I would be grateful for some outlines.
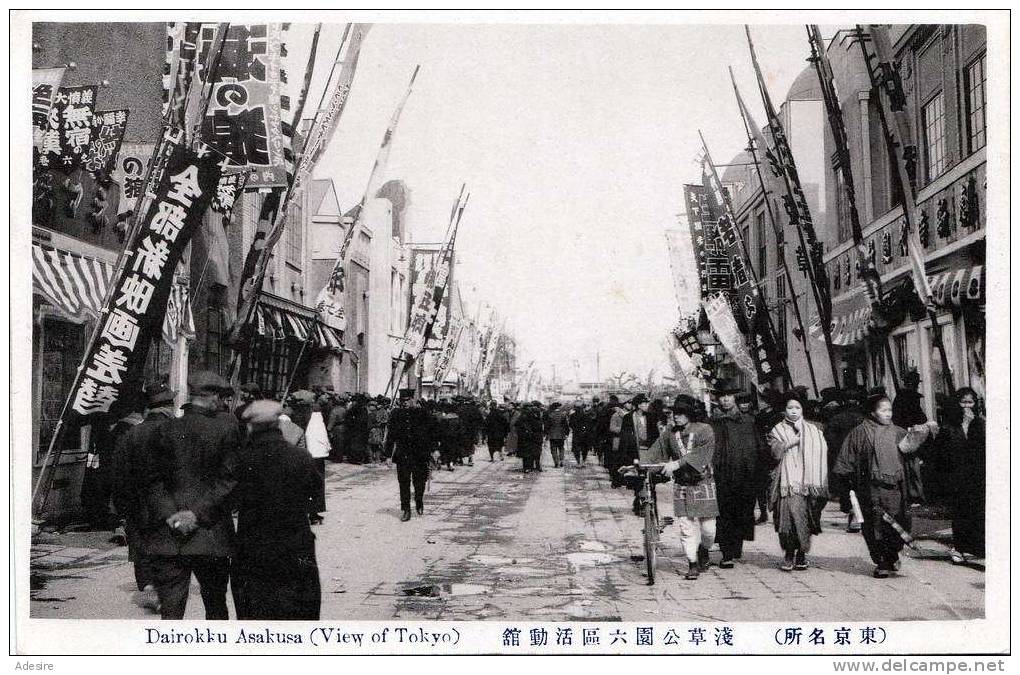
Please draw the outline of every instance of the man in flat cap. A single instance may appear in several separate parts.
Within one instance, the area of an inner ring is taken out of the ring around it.
[[[415,389],[400,389],[397,408],[393,410],[389,418],[386,443],[387,451],[396,465],[401,513],[401,521],[405,522],[411,519],[411,489],[413,484],[416,511],[419,516],[424,514],[424,495],[433,453],[437,447],[438,428],[433,416],[421,406],[414,396]]]
[[[133,564],[137,588],[140,593],[138,604],[159,611],[159,602],[155,584],[155,574],[146,541],[153,527],[147,515],[145,478],[147,471],[146,463],[153,445],[164,424],[174,416],[174,401],[176,394],[164,383],[154,383],[145,388],[145,413],[143,421],[127,430],[116,442],[113,457],[113,501],[119,515],[124,519],[129,559]]]
[[[198,371],[189,378],[189,403],[183,407],[183,417],[165,420],[151,445],[146,464],[146,506],[148,513],[147,547],[151,553],[162,619],[182,619],[185,613],[192,572],[199,582],[207,619],[228,619],[226,595],[234,537],[231,496],[237,482],[240,436],[236,422],[219,416],[219,394],[228,385],[222,377],[208,371]]]
[[[320,615],[321,589],[315,553],[315,539],[308,518],[319,490],[319,480],[309,453],[286,441],[279,424],[283,408],[279,402],[267,400],[251,402],[243,414],[249,440],[242,461],[235,497],[238,514],[236,550],[231,572],[232,588],[238,620],[318,620]]]

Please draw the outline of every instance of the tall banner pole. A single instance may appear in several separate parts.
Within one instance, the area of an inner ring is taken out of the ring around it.
[[[724,212],[717,215],[720,238],[725,242],[729,238],[738,245],[739,249],[730,255],[732,265],[742,256],[745,279],[741,279],[741,274],[734,268],[735,285],[733,293],[740,299],[749,334],[749,349],[759,376],[776,377],[771,373],[769,350],[770,345],[781,369],[780,375],[789,389],[793,386],[787,362],[775,349],[775,329],[762,297],[760,282],[751,264],[746,243],[740,233],[735,220],[730,199],[724,192],[703,135],[699,129],[698,133],[704,150],[703,171],[707,168],[707,178],[712,182],[709,191]],[[756,326],[763,311],[764,319],[760,326]],[[726,220],[728,228],[722,227]],[[767,382],[759,382],[762,386]]]
[[[785,236],[782,228],[778,223],[772,207],[770,192],[766,187],[756,150],[765,148],[756,148],[756,140],[752,135],[752,128],[757,130],[757,126],[746,107],[739,92],[731,67],[729,71],[748,142],[748,147],[762,193],[768,218],[774,232],[778,257],[790,290],[790,298],[796,320],[801,334],[800,339],[803,348],[812,385],[816,397],[820,396],[811,353],[808,333],[804,324],[796,294],[792,275],[790,271],[785,252]],[[834,366],[832,373],[835,385],[839,386],[837,371]]]
[[[806,263],[806,272],[819,314],[821,327],[835,384],[839,386],[838,367],[831,336],[832,324],[832,310],[828,279],[822,261],[822,247],[818,241],[810,211],[801,185],[794,158],[783,125],[773,104],[757,57],[749,27],[745,25],[745,33],[760,95],[767,118],[769,134],[773,142],[770,150],[768,143],[762,148],[775,174],[782,179],[784,207],[794,225]]]
[[[856,26],[855,33],[873,89],[879,93],[875,100],[881,127],[889,155],[895,158],[895,176],[901,189],[903,217],[916,292],[925,305],[931,325],[932,336],[943,365],[943,381],[950,395],[955,392],[954,381],[931,290],[927,277],[923,251],[916,226],[916,188],[907,164],[916,161],[916,147],[909,142],[911,137],[905,116],[906,99],[898,73],[892,59],[891,47],[885,29],[877,25]],[[870,55],[866,42],[874,45],[875,55]],[[892,113],[894,119],[890,122],[888,113]]]
[[[844,197],[847,201],[852,237],[857,251],[858,263],[872,307],[872,325],[884,328],[885,321],[882,312],[881,302],[883,295],[881,278],[865,244],[853,176],[849,141],[841,104],[838,97],[833,73],[818,25],[810,25],[806,27],[811,51],[810,60],[813,64],[818,77],[827,114],[827,119],[836,149],[837,170],[843,179]],[[888,337],[884,336],[882,340],[894,386],[898,389],[898,381],[893,354]]]

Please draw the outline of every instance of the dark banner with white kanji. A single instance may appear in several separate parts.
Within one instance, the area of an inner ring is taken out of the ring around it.
[[[119,411],[121,402],[140,392],[148,348],[152,340],[160,335],[175,270],[189,241],[202,220],[203,213],[213,199],[222,170],[221,157],[202,144],[195,151],[173,142],[164,169],[156,186],[155,197],[127,251],[124,265],[100,318],[101,327],[98,338],[85,358],[71,393],[67,423],[73,426],[83,424],[87,416]]]
[[[93,116],[93,133],[88,147],[84,154],[82,162],[83,168],[96,176],[111,177],[116,165],[117,156],[126,130],[129,113],[127,109],[110,111],[96,111]]]
[[[698,274],[701,296],[705,298],[716,293],[727,293],[733,290],[733,278],[729,259],[719,239],[715,220],[709,206],[706,190],[702,185],[684,185],[684,192],[688,221],[691,231],[692,243]]]
[[[707,154],[703,162],[703,179],[707,210],[702,216],[715,222],[716,245],[719,253],[727,256],[732,277],[733,291],[727,294],[741,332],[745,335],[748,349],[756,370],[759,383],[763,384],[783,373],[783,362],[779,356],[764,296],[761,292],[746,254],[745,245],[736,227],[729,201]]]
[[[79,166],[91,142],[93,131],[93,119],[98,86],[91,85],[77,87],[59,88],[53,98],[53,103],[49,111],[46,129],[42,135],[39,151],[39,164],[43,167],[56,169],[68,174]]]
[[[201,137],[236,164],[253,171],[248,188],[283,186],[287,184],[287,165],[284,155],[287,142],[282,131],[282,108],[290,108],[283,82],[282,64],[285,51],[282,24],[229,24],[223,49],[215,75],[208,106],[201,128]],[[218,24],[203,24],[198,43],[198,80],[205,82],[209,76],[202,68],[215,41]]]

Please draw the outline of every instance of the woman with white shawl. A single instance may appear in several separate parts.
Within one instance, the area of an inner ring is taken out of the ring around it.
[[[769,446],[777,465],[773,471],[770,494],[775,526],[785,558],[780,568],[784,571],[808,569],[806,554],[810,551],[811,535],[821,533],[820,515],[828,499],[827,445],[822,430],[815,425],[803,419],[803,404],[796,393],[785,394],[781,408],[785,416],[768,434]]]

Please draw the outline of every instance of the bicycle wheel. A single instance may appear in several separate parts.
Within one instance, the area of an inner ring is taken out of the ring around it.
[[[657,548],[659,531],[658,528],[658,521],[654,503],[650,498],[644,503],[644,544],[648,583],[650,585],[654,585],[655,581],[655,572],[657,560]]]

